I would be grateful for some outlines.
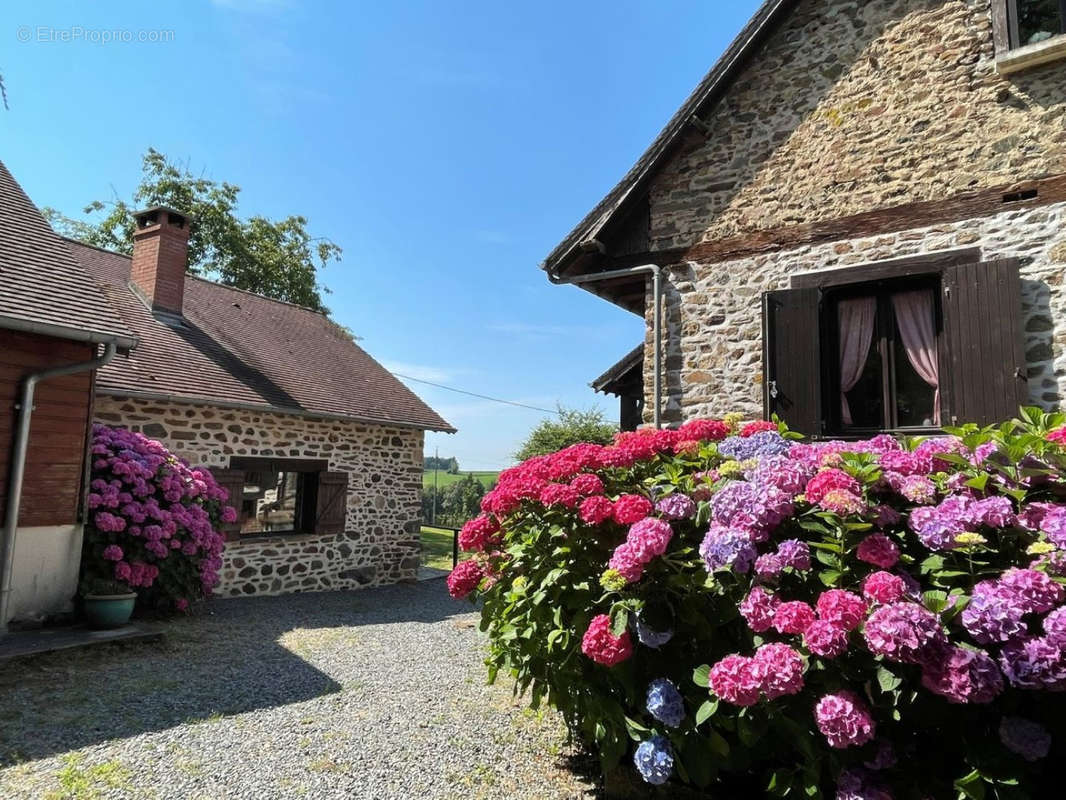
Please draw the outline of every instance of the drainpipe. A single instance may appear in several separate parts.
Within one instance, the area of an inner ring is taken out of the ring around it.
[[[662,333],[661,309],[662,301],[661,267],[655,263],[633,267],[579,276],[571,278],[558,278],[549,273],[549,279],[552,283],[562,285],[581,285],[625,276],[651,272],[653,279],[653,399],[654,403],[653,420],[656,428],[661,428],[662,383],[661,372]]]
[[[96,369],[110,362],[116,353],[117,345],[115,341],[104,342],[104,352],[100,356],[88,361],[48,369],[25,376],[18,410],[19,416],[14,438],[6,505],[2,534],[2,547],[0,551],[0,634],[6,629],[10,603],[16,533],[29,438],[35,389],[38,383],[54,378],[71,375]]]

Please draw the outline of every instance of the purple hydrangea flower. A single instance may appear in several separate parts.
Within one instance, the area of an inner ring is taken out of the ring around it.
[[[870,651],[891,661],[915,664],[925,664],[943,654],[947,641],[937,616],[917,603],[901,602],[880,607],[871,614],[865,625],[864,635]]]
[[[995,662],[985,653],[954,646],[945,659],[925,664],[921,683],[927,689],[948,699],[952,703],[965,704],[990,702],[1003,691],[1003,677]]]
[[[809,480],[814,474],[815,470],[811,467],[786,456],[771,456],[760,460],[757,466],[751,472],[749,477],[754,484],[766,486],[773,486],[792,496],[801,493]]]
[[[1044,573],[1029,569],[1010,569],[1000,577],[1000,585],[1013,592],[1018,599],[1018,603],[1023,613],[1044,613],[1056,607],[1063,600],[1063,588]]]
[[[800,540],[793,539],[782,541],[778,546],[777,554],[781,558],[783,565],[802,572],[811,569],[811,556],[808,544]]]
[[[728,567],[739,573],[745,573],[750,570],[758,553],[747,531],[728,527],[715,523],[711,527],[700,546],[699,551],[709,572]]]
[[[670,779],[674,769],[674,754],[669,741],[664,737],[656,735],[641,743],[634,754],[634,764],[644,780],[648,783],[654,785],[663,785]]]
[[[970,602],[961,614],[962,625],[977,643],[985,645],[1012,641],[1025,634],[1026,628],[1022,621],[1023,611],[1015,592],[1004,586],[998,581],[987,580],[979,583],[974,587]]]
[[[656,510],[666,518],[676,520],[692,518],[696,511],[696,505],[694,501],[686,495],[680,493],[676,493],[667,496],[659,500],[656,505]]]
[[[750,531],[758,541],[765,541],[770,531],[791,515],[793,508],[789,495],[776,487],[770,486],[760,486],[742,481],[735,481],[720,490],[712,500],[712,519],[721,525]]]
[[[635,629],[638,640],[641,644],[652,649],[657,649],[665,645],[672,639],[674,634],[672,630],[661,631],[655,630],[648,626],[644,621],[642,616],[642,612],[638,612],[635,621]]]
[[[850,768],[843,771],[840,775],[837,783],[836,800],[893,800],[891,794],[877,779],[870,771],[860,768]]]
[[[1066,691],[1066,653],[1060,648],[1044,637],[1034,637],[1023,640],[1019,640],[1005,645],[1000,655],[1000,664],[1009,682],[1014,686],[1025,689],[1044,689],[1054,691]]]

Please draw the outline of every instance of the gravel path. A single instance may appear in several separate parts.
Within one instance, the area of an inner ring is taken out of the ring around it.
[[[475,613],[448,597],[441,580],[371,590],[215,601],[204,616],[167,623],[164,643],[116,645],[29,658],[0,666],[0,798],[146,798],[202,800],[288,798],[514,798],[586,798],[595,796],[588,778],[567,768],[572,761],[561,723],[553,713],[533,714],[512,698],[509,685],[486,686]]]

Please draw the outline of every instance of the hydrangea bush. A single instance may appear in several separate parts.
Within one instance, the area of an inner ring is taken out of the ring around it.
[[[489,677],[510,676],[535,707],[545,701],[562,711],[574,735],[598,754],[606,772],[625,760],[650,784],[686,783],[729,797],[781,796],[867,800],[894,798],[1036,798],[1058,796],[1048,763],[1066,751],[1066,417],[1025,408],[1020,419],[983,429],[970,425],[931,438],[804,442],[780,423],[696,420],[673,430],[621,433],[610,446],[578,445],[507,470],[460,535],[460,546],[474,553],[447,580],[452,596],[479,599],[490,644]]]
[[[161,610],[186,610],[191,602],[206,597],[217,584],[224,539],[218,524],[237,521],[236,509],[224,504],[228,495],[205,468],[191,468],[185,460],[177,458],[158,442],[125,429],[93,425],[91,480],[87,503],[89,513],[84,538],[81,573],[82,592],[118,589],[137,592],[139,604]]]

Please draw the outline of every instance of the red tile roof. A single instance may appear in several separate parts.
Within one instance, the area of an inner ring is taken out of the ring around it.
[[[5,166],[0,162],[0,327],[24,329],[28,326],[37,326],[42,333],[88,341],[116,341],[123,346],[133,345],[133,335],[106,300],[96,283],[74,259],[65,241],[57,236]]]
[[[182,323],[152,313],[129,287],[130,257],[70,241],[70,250],[90,274],[95,276],[127,325],[138,335],[141,344],[127,356],[119,355],[98,374],[97,391],[112,395],[143,394],[226,404],[250,405],[285,412],[332,416],[450,432],[456,430],[363,350],[344,331],[319,312],[190,276],[186,277]]]

